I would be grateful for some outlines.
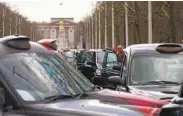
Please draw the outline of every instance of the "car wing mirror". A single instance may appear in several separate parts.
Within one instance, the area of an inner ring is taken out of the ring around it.
[[[183,104],[183,98],[178,96],[174,97],[171,101],[171,103],[176,104]]]
[[[123,80],[122,79],[120,76],[111,76],[108,78],[108,82],[111,84],[116,85],[124,85],[125,81]]]

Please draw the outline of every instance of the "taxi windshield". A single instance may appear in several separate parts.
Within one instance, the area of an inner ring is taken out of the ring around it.
[[[2,72],[2,75],[6,77],[7,81],[13,88],[24,101],[40,101],[50,96],[58,95],[58,94],[62,95],[66,95],[70,96],[79,94],[92,90],[93,85],[86,78],[67,63],[66,63],[62,60],[55,54],[47,54],[27,53],[20,53],[16,54],[2,55],[0,59],[1,66],[2,64],[4,68]]]
[[[159,81],[175,82],[179,83],[182,81],[183,73],[183,56],[181,55],[171,55],[173,56],[167,55],[148,56],[142,56],[138,55],[140,56],[135,56],[132,58],[131,71],[130,78],[131,76],[130,82],[131,84],[136,85],[142,84],[150,82]]]

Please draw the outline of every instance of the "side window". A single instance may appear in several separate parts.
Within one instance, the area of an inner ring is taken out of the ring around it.
[[[118,61],[117,63],[117,58],[116,54],[112,53],[108,53],[107,58],[107,62],[106,67],[114,67],[112,66],[117,65]]]
[[[107,60],[107,62],[113,62],[111,63],[117,62],[117,58],[116,54],[112,53],[108,53]]]
[[[106,52],[102,51],[101,52],[97,52],[97,62],[99,63],[103,63],[105,55]]]

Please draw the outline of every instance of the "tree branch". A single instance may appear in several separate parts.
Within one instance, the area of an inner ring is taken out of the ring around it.
[[[163,17],[165,16],[155,11],[151,14],[156,14],[161,17]]]

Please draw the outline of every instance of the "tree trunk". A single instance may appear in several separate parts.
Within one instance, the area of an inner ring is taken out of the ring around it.
[[[174,17],[175,19],[174,12],[175,9],[174,8],[174,5],[175,7],[174,2],[168,2],[169,6],[169,19],[170,33],[170,42],[176,43],[174,42],[176,42],[176,29],[175,22]]]
[[[141,41],[140,30],[140,18],[139,20],[140,16],[139,17],[140,13],[140,10],[138,6],[138,2],[137,4],[138,1],[136,1],[134,2],[135,8],[135,13],[136,17],[135,26],[137,33],[137,37],[138,41],[137,39],[138,43],[139,43],[143,42]]]
[[[116,26],[116,33],[117,37],[116,35],[117,42],[116,40],[116,45],[119,45],[120,44],[120,40],[119,36],[120,38],[119,31],[119,26]]]

